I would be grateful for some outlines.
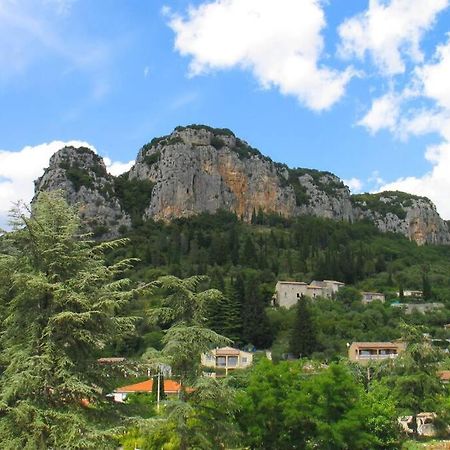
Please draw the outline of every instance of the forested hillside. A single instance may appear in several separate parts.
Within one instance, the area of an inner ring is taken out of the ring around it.
[[[346,353],[346,342],[354,340],[388,340],[400,337],[399,323],[403,321],[425,324],[433,335],[444,338],[448,333],[442,326],[450,321],[450,248],[446,246],[418,246],[398,234],[380,233],[372,223],[360,222],[354,224],[310,217],[287,219],[255,212],[250,225],[242,222],[234,215],[223,211],[214,215],[204,214],[186,219],[179,219],[166,223],[149,220],[134,229],[128,236],[130,240],[126,246],[110,253],[108,257],[112,261],[124,257],[139,258],[129,277],[147,283],[164,274],[171,274],[182,278],[199,274],[209,275],[209,286],[225,292],[225,299],[210,311],[210,323],[212,328],[234,340],[239,345],[253,344],[258,348],[273,348],[278,356],[289,351],[289,339],[295,319],[294,311],[271,307],[271,300],[277,280],[293,280],[310,282],[315,279],[333,279],[345,282],[350,287],[343,292],[341,301],[319,300],[310,305],[316,326],[318,343],[316,351],[330,359]],[[406,315],[398,309],[390,306],[391,301],[398,301],[397,292],[402,289],[424,289],[426,297],[423,301],[436,301],[445,303],[447,308],[433,313]],[[137,334],[111,348],[111,353],[138,354],[149,345],[160,347],[161,332],[142,320]],[[387,302],[363,306],[351,288],[362,291],[378,291],[386,294]],[[149,306],[144,299],[133,307],[136,314]]]

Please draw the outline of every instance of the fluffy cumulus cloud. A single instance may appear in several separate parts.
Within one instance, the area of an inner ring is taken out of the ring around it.
[[[427,149],[425,155],[426,160],[431,164],[431,170],[421,177],[405,177],[388,184],[383,185],[381,189],[397,189],[421,195],[426,195],[435,202],[439,211],[445,218],[450,219],[450,111],[450,89],[448,81],[450,77],[450,40],[445,44],[438,46],[435,56],[431,62],[423,65],[415,71],[416,78],[415,83],[418,87],[419,91],[418,95],[426,101],[431,101],[434,106],[411,112],[405,111],[404,116],[398,119],[395,125],[398,133],[405,136],[414,135],[421,135],[429,133],[438,133],[442,138],[442,144],[432,146]]]
[[[386,75],[394,75],[405,72],[405,58],[409,58],[413,63],[420,63],[423,59],[423,54],[420,47],[420,43],[424,33],[432,27],[438,14],[449,6],[449,0],[370,0],[368,9],[362,13],[345,21],[339,28],[339,34],[341,39],[340,54],[345,57],[353,57],[364,58],[367,53],[382,73]]]
[[[296,96],[300,102],[310,108],[317,111],[329,108],[343,96],[347,83],[354,74],[351,67],[341,72],[328,67],[320,63],[324,48],[324,41],[321,33],[326,24],[324,13],[319,0],[285,0],[281,3],[277,0],[215,0],[190,8],[186,17],[171,14],[169,24],[176,35],[175,48],[180,54],[191,57],[190,72],[193,76],[210,72],[238,67],[251,71],[263,88],[277,87],[283,94]]]
[[[396,130],[400,114],[401,98],[393,93],[388,93],[374,100],[370,109],[367,113],[357,124],[367,128],[372,134],[386,128],[392,131]]]
[[[426,155],[427,160],[433,165],[432,170],[421,177],[405,177],[383,186],[380,190],[399,190],[423,196],[429,197],[436,205],[439,212],[443,218],[450,219],[450,181],[449,177],[450,169],[450,143],[446,142],[436,146],[428,148]]]
[[[27,146],[19,151],[0,150],[0,228],[6,226],[8,213],[15,202],[19,201],[30,202],[34,194],[34,186],[33,181],[42,175],[44,169],[48,166],[50,157],[57,151],[65,146],[72,146],[77,147],[84,146],[96,151],[94,147],[86,142],[78,141],[53,141],[53,142],[32,146]],[[110,173],[117,175],[127,170],[133,162],[125,163],[111,161],[109,158],[105,158],[105,162]]]
[[[363,183],[360,179],[356,178],[350,178],[352,179],[344,180],[343,179],[344,182],[349,188],[353,193],[357,193],[361,192],[363,187]]]

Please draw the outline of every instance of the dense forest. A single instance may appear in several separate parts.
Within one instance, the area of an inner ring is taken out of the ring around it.
[[[398,416],[410,416],[409,438],[419,439],[419,413],[433,411],[435,437],[448,435],[450,404],[449,388],[439,380],[439,370],[450,369],[446,324],[449,317],[449,247],[419,247],[398,236],[381,234],[367,223],[348,224],[308,218],[287,221],[255,213],[252,225],[243,223],[231,214],[204,215],[167,223],[145,222],[136,227],[127,237],[109,242],[98,242],[81,232],[80,219],[57,192],[40,195],[30,218],[20,209],[13,212],[14,230],[0,237],[0,437],[4,450],[84,449],[165,450],[211,449],[312,450],[388,450],[418,448],[406,443],[407,435],[398,424]],[[334,299],[301,299],[289,310],[270,306],[277,279],[298,279],[309,281],[315,278],[335,278],[347,282]],[[245,347],[254,352],[253,366],[221,378],[205,377],[200,355],[224,344]],[[388,340],[400,337],[407,346],[400,356],[363,367],[345,358],[347,344],[354,340]],[[165,397],[164,388],[129,396],[124,403],[112,402],[107,395],[119,386],[151,377],[160,380],[161,366],[169,367],[180,388],[177,397]],[[441,301],[445,307],[430,314],[408,314],[390,304],[403,289],[422,289],[424,299]],[[369,288],[386,292],[387,302],[362,305],[360,291]],[[101,363],[98,357],[127,356],[120,364]],[[272,348],[271,356],[260,350]]]
[[[202,214],[191,218],[174,220],[170,223],[147,221],[136,226],[127,236],[130,242],[106,255],[111,262],[124,257],[137,258],[137,262],[128,275],[136,281],[148,282],[169,274],[182,278],[194,275],[207,275],[209,279],[208,287],[216,288],[225,293],[224,299],[210,311],[210,327],[229,337],[239,346],[250,344],[260,349],[272,347],[278,358],[289,351],[288,341],[295,319],[295,311],[271,307],[271,302],[277,280],[293,280],[309,282],[313,280],[332,279],[345,282],[347,286],[342,292],[340,301],[321,299],[310,305],[318,336],[317,356],[335,358],[345,354],[346,343],[355,340],[391,340],[399,337],[399,323],[404,321],[425,326],[436,338],[450,337],[449,332],[442,328],[450,319],[450,248],[445,246],[420,246],[397,234],[380,232],[369,222],[348,223],[310,217],[287,219],[255,211],[251,224],[242,223],[234,214],[219,211],[216,215]],[[138,333],[110,349],[112,354],[140,355],[148,345],[159,346],[162,332],[142,320]],[[396,293],[405,289],[423,290],[425,299],[404,301],[433,301],[445,303],[446,308],[426,315],[415,313],[408,315],[389,305],[400,300]],[[358,291],[376,291],[386,294],[387,302],[363,306],[359,300]],[[148,305],[144,299],[133,306],[133,312],[138,314]]]

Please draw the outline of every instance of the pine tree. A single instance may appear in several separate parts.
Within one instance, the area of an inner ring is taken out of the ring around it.
[[[428,269],[424,267],[422,274],[422,283],[423,299],[428,301],[433,299],[433,294],[430,280],[428,274]]]
[[[130,267],[130,261],[122,261],[109,266],[105,264],[103,254],[106,249],[119,246],[123,241],[95,245],[79,233],[79,219],[58,193],[40,194],[30,219],[19,210],[14,211],[15,230],[4,237],[0,259],[0,272],[9,290],[0,290],[2,310],[0,358],[5,367],[0,380],[0,438],[2,449],[74,449],[105,448],[113,446],[113,430],[109,431],[105,417],[100,422],[100,412],[105,404],[102,389],[107,380],[96,362],[97,353],[112,340],[130,333],[134,329],[132,319],[118,316],[119,311],[133,296],[129,280],[122,278],[122,272]],[[94,404],[95,408],[82,407],[86,401]]]
[[[273,339],[272,332],[268,318],[265,311],[265,305],[263,300],[259,295],[259,283],[255,274],[251,273],[245,279],[245,298],[242,310],[243,336],[243,340],[247,343],[255,345],[258,348],[268,348],[271,344]]]
[[[303,296],[301,296],[297,303],[295,320],[290,342],[290,350],[296,357],[310,357],[313,352],[317,350],[317,337],[312,315],[308,304],[308,300]]]

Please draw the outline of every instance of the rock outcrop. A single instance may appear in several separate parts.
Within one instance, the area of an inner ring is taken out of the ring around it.
[[[69,148],[62,149],[52,157],[49,167],[36,183],[36,193],[42,190],[63,189],[69,202],[80,204],[85,218],[92,229],[101,227],[108,228],[105,237],[117,235],[120,227],[128,227],[137,220],[150,219],[167,221],[174,218],[187,217],[204,212],[213,213],[220,209],[232,212],[246,222],[260,211],[285,217],[308,215],[351,222],[363,219],[371,220],[381,231],[401,233],[419,244],[450,244],[450,234],[448,224],[440,218],[432,202],[425,198],[397,192],[374,194],[353,195],[340,179],[331,173],[308,169],[291,169],[268,158],[226,129],[215,129],[205,126],[176,127],[170,135],[154,139],[140,150],[135,163],[128,173],[116,179],[107,173],[103,161],[90,150]],[[139,204],[130,205],[127,189],[145,193],[138,198]]]
[[[108,174],[103,159],[87,148],[65,147],[57,152],[51,157],[49,166],[41,177],[35,181],[35,199],[40,192],[58,190],[63,191],[69,204],[75,205],[79,208],[80,216],[89,231],[93,232],[94,236],[106,239],[118,236],[120,232],[131,225],[130,217],[124,211],[116,194],[114,186],[114,177]]]

